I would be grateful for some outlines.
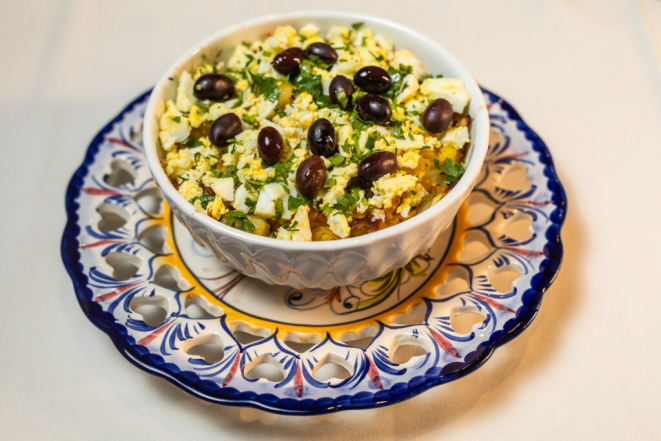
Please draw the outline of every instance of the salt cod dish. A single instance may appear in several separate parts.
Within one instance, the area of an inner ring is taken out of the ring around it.
[[[471,117],[466,113],[471,98],[462,80],[443,77],[442,72],[430,73],[416,55],[357,23],[350,28],[337,25],[324,34],[313,24],[297,30],[290,26],[277,27],[266,39],[238,44],[227,62],[205,58],[194,70],[184,71],[178,79],[176,99],[167,102],[159,127],[164,169],[178,192],[198,210],[227,225],[254,234],[292,241],[321,241],[360,236],[398,224],[434,205],[450,191],[464,173],[464,157],[470,145]]]

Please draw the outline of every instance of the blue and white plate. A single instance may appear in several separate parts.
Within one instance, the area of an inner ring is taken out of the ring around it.
[[[148,94],[141,95],[108,124],[91,142],[84,161],[72,178],[66,194],[67,223],[62,240],[62,256],[83,311],[94,324],[109,335],[122,354],[139,368],[164,378],[192,394],[211,402],[254,407],[287,414],[318,414],[340,410],[379,407],[407,399],[431,387],[460,378],[481,366],[496,348],[520,334],[533,321],[544,294],[558,273],[563,251],[560,232],[566,212],[566,198],[546,146],[506,101],[485,90],[492,126],[490,149],[477,185],[456,218],[453,228],[441,235],[428,252],[413,259],[408,265],[376,280],[330,290],[298,290],[262,284],[221,265],[206,249],[200,247],[173,217],[150,177],[141,143],[141,127]]]

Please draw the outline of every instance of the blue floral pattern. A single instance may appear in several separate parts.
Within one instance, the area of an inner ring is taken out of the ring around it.
[[[316,414],[339,410],[378,407],[409,398],[433,386],[462,377],[482,365],[495,348],[517,336],[533,320],[545,292],[555,278],[562,259],[560,231],[566,212],[566,199],[546,146],[507,102],[485,90],[494,136],[480,179],[470,199],[476,198],[484,208],[465,231],[455,231],[456,238],[463,234],[465,251],[454,260],[445,263],[453,270],[435,295],[422,297],[421,305],[400,321],[376,322],[367,345],[355,346],[328,333],[304,351],[293,350],[277,327],[249,342],[241,343],[225,312],[192,316],[187,307],[193,288],[172,283],[156,283],[161,265],[174,251],[152,250],[141,241],[140,233],[163,218],[161,213],[143,208],[140,195],[154,186],[146,168],[140,137],[140,128],[148,94],[139,97],[93,139],[83,164],[73,176],[65,198],[69,218],[62,241],[62,258],[71,276],[79,302],[90,320],[111,337],[124,356],[141,369],[162,377],[201,398],[216,403],[251,406],[288,414]],[[385,276],[370,287],[360,287],[360,296],[348,291],[337,313],[371,305],[367,300],[392,293],[405,279],[430,270],[429,257],[422,255],[406,267]],[[130,221],[113,231],[103,231],[92,220],[98,219],[97,207],[104,202],[127,212]],[[119,159],[133,168],[137,177],[131,182],[114,188],[104,181],[110,162]],[[211,336],[224,353],[218,361],[187,353],[196,342],[205,343]],[[293,289],[286,297],[292,306],[304,309],[325,301],[332,291],[307,298]],[[277,382],[253,378],[249,371],[265,360],[283,374]],[[453,323],[455,316],[466,311],[481,315],[484,320],[459,333]],[[156,325],[142,316],[134,303],[157,305],[166,312]],[[322,381],[316,374],[325,363],[333,363],[347,370],[345,376]],[[423,353],[402,362],[394,353],[403,345],[422,347]],[[505,185],[510,177],[518,173],[527,186]],[[508,271],[517,275],[509,284],[495,280]],[[508,228],[523,219],[528,228]]]

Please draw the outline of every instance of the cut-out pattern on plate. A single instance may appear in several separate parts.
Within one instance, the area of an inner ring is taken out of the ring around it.
[[[119,349],[134,365],[173,382],[192,394],[212,402],[250,406],[290,414],[315,414],[347,409],[376,407],[406,399],[431,387],[464,376],[479,367],[497,347],[522,332],[534,318],[544,293],[556,275],[563,255],[560,234],[567,201],[545,145],[508,103],[486,91],[492,125],[491,147],[475,190],[459,213],[452,229],[445,232],[426,254],[417,257],[404,268],[364,284],[325,291],[299,291],[269,286],[234,272],[215,260],[174,222],[147,169],[140,137],[147,94],[137,99],[95,137],[84,162],[72,179],[65,199],[69,218],[62,241],[62,255],[82,308],[92,322],[109,334]],[[117,176],[106,179],[110,169]]]

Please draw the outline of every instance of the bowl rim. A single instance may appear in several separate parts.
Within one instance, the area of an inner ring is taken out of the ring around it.
[[[403,234],[437,216],[463,194],[468,192],[479,176],[488,148],[489,130],[490,126],[488,112],[483,94],[471,94],[471,100],[479,100],[476,114],[483,113],[482,123],[473,127],[475,135],[471,140],[472,156],[464,174],[457,184],[436,204],[423,212],[396,225],[358,237],[319,242],[309,242],[289,241],[251,234],[226,225],[200,212],[176,190],[165,173],[157,151],[157,137],[151,135],[159,130],[154,116],[159,101],[176,70],[186,63],[200,51],[218,41],[242,30],[286,19],[309,19],[313,24],[316,19],[352,20],[358,22],[373,23],[392,28],[396,32],[406,33],[434,48],[435,53],[455,64],[464,74],[469,89],[481,90],[466,68],[448,51],[432,39],[408,27],[384,18],[357,13],[321,10],[300,11],[265,15],[224,28],[198,42],[170,65],[151,92],[144,118],[143,142],[149,168],[154,179],[162,191],[188,216],[193,216],[208,227],[222,234],[252,245],[277,248],[290,251],[332,251],[348,249],[367,245]],[[473,143],[474,138],[481,142]]]

